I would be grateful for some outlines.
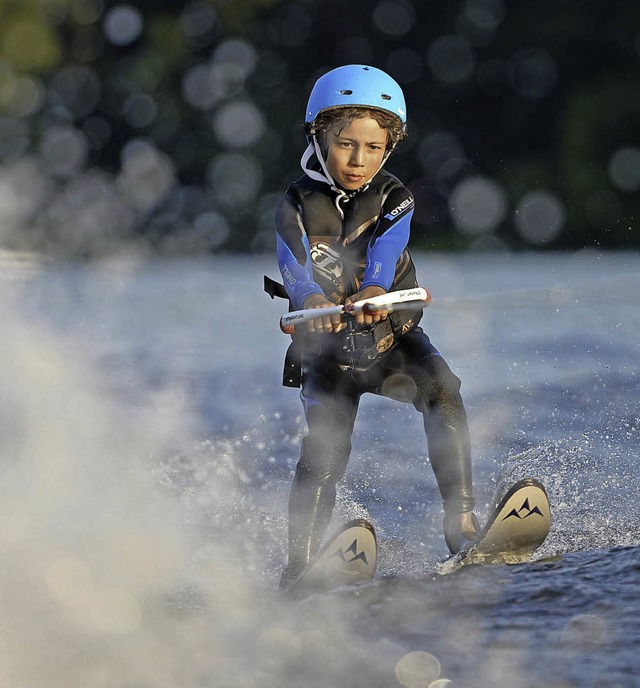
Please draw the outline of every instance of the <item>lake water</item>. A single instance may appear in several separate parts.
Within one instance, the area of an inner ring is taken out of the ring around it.
[[[442,513],[418,415],[411,406],[366,396],[357,421],[352,460],[339,496],[334,525],[353,516],[364,515],[376,525],[380,546],[378,575],[372,583],[293,603],[275,589],[286,544],[286,501],[304,427],[297,391],[279,385],[287,338],[276,325],[285,303],[271,300],[260,290],[264,272],[276,277],[275,261],[264,257],[225,257],[148,261],[129,256],[97,263],[60,265],[13,253],[0,256],[1,317],[0,516],[0,685],[24,688],[265,688],[269,687],[412,688],[580,688],[640,686],[640,499],[638,377],[640,373],[640,255],[585,251],[559,254],[415,255],[420,281],[433,293],[422,324],[462,381],[472,432],[478,515],[484,519],[497,483],[531,475],[546,484],[553,511],[551,534],[530,565],[470,567],[445,576],[440,563],[448,556],[441,534]]]

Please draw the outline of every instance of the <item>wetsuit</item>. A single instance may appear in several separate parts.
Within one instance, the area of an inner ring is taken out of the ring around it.
[[[418,324],[422,312],[399,312],[372,326],[358,326],[352,320],[345,331],[326,333],[296,332],[285,363],[284,385],[302,386],[301,395],[309,431],[303,442],[289,501],[289,564],[284,577],[296,576],[317,551],[335,506],[336,484],[344,475],[351,449],[351,438],[360,398],[365,391],[412,403],[423,415],[430,459],[447,514],[473,510],[470,446],[466,412],[459,392],[460,382]],[[337,195],[328,185],[304,176],[291,185],[275,210],[278,263],[292,308],[299,309],[311,294],[324,294],[329,301],[340,303],[365,287],[375,285],[391,291],[417,286],[414,266],[407,248],[414,198],[397,178],[382,169],[366,187],[354,193]]]

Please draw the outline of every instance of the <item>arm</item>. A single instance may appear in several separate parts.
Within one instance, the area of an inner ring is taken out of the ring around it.
[[[312,267],[309,243],[299,212],[285,195],[278,204],[275,211],[274,220],[277,243],[277,260],[283,279],[285,288],[294,308],[301,308],[305,300],[312,294],[323,294],[322,290],[312,277]]]
[[[275,224],[277,239],[277,258],[286,291],[294,308],[324,308],[335,304],[328,301],[322,289],[313,278],[313,271],[308,238],[298,211],[285,196],[278,205],[275,214]],[[311,331],[338,331],[346,327],[339,314],[309,321],[308,326]]]
[[[410,226],[414,205],[413,197],[406,188],[401,187],[390,193],[383,206],[380,220],[367,249],[367,262],[360,291],[349,298],[348,302],[364,300],[387,292],[393,284],[397,262],[408,243],[410,232]],[[358,313],[355,319],[360,324],[370,324],[385,319],[388,315],[388,311],[382,310],[372,314]]]
[[[397,262],[408,243],[410,234],[410,225],[414,207],[414,200],[407,188],[401,187],[390,193],[382,208],[381,218],[367,249],[367,264],[365,270],[362,287],[379,286],[387,292],[392,285],[395,275]]]

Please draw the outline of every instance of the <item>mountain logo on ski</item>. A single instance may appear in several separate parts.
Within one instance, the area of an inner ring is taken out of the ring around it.
[[[460,564],[516,564],[528,561],[533,553],[545,540],[550,530],[550,506],[546,491],[542,483],[533,478],[524,478],[511,486],[501,498],[497,496],[494,507],[483,530],[479,534],[478,541],[469,548],[457,555]]]
[[[377,557],[377,542],[374,526],[365,519],[359,518],[346,523],[329,539],[318,555],[297,578],[286,588],[296,596],[328,591],[342,586],[354,584],[373,579]]]
[[[350,563],[357,560],[362,560],[368,566],[368,562],[365,549],[361,549],[358,554],[358,541],[356,537],[347,549],[338,548],[332,556],[340,558],[345,563]]]
[[[502,520],[506,520],[510,518],[514,518],[523,519],[528,518],[533,515],[537,515],[545,518],[542,512],[538,506],[530,507],[529,498],[526,498],[522,505],[519,509],[512,509]]]

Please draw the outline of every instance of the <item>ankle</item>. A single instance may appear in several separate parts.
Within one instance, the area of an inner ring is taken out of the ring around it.
[[[479,523],[473,511],[467,511],[458,513],[445,515],[443,526],[445,540],[450,551],[455,554],[457,552],[468,547],[476,541],[479,530]]]

